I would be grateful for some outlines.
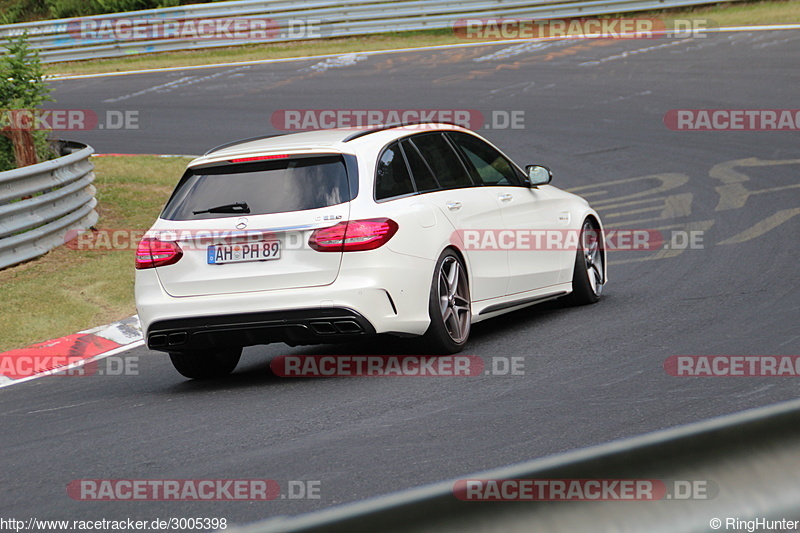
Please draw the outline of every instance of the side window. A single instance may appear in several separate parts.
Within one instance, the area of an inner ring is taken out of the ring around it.
[[[486,185],[521,185],[520,179],[511,162],[493,147],[473,135],[457,132],[447,133],[454,143],[462,152],[473,168],[473,178],[478,177],[478,181]]]
[[[381,200],[414,193],[415,190],[404,159],[400,149],[398,143],[393,143],[383,151],[379,159],[376,172],[375,195],[375,200]]]
[[[459,157],[442,134],[438,133],[415,135],[410,141],[416,146],[424,159],[432,170],[442,188],[468,187],[474,185]]]
[[[412,174],[414,181],[419,192],[427,192],[440,189],[439,184],[428,166],[412,143],[407,139],[401,141],[401,145]]]

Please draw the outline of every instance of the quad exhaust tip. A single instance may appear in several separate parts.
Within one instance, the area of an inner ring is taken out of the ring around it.
[[[359,334],[364,332],[363,328],[355,320],[338,320],[333,322],[327,321],[319,321],[310,323],[309,326],[313,332],[319,335],[353,334]]]

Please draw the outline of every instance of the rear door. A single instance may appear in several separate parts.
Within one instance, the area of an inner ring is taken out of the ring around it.
[[[465,167],[452,146],[441,132],[417,134],[400,142],[420,192],[433,191],[423,195],[424,200],[444,214],[454,228],[453,242],[457,242],[468,258],[470,267],[470,280],[473,299],[477,301],[500,297],[506,294],[509,272],[507,251],[496,247],[466,246],[463,240],[465,232],[476,232],[482,234],[487,231],[498,232],[504,228],[499,206],[482,191],[482,187],[473,183]]]
[[[448,132],[448,136],[463,154],[474,180],[484,183],[484,191],[499,208],[506,228],[511,231],[503,240],[508,246],[509,278],[508,295],[514,294],[557,284],[567,250],[563,244],[567,242],[563,224],[559,222],[556,202],[545,189],[528,188],[522,182],[523,177],[510,161],[496,149],[476,136],[458,132]]]
[[[165,290],[172,296],[196,296],[320,286],[332,283],[337,277],[341,260],[341,252],[318,253],[307,246],[308,238],[313,229],[330,226],[349,219],[349,202],[356,193],[348,176],[348,170],[356,167],[339,154],[304,156],[283,156],[273,159],[189,169],[173,194],[154,229],[161,231],[162,240],[175,240],[184,252],[178,263],[157,268],[157,274]]]

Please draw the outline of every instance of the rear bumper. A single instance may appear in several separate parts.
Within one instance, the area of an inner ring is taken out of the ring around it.
[[[279,311],[193,317],[155,321],[149,326],[146,339],[148,348],[161,351],[182,351],[196,349],[247,346],[277,342],[284,342],[291,345],[330,343],[349,340],[376,333],[374,326],[361,314],[351,309],[343,308],[317,309]]]
[[[323,344],[365,336],[371,333],[394,333],[406,335],[421,335],[426,331],[430,321],[428,314],[429,289],[433,262],[389,252],[388,258],[376,258],[374,252],[356,252],[359,257],[350,257],[334,283],[321,287],[309,287],[186,297],[174,297],[165,292],[154,269],[136,270],[136,303],[139,316],[149,348],[162,351],[176,351],[214,346],[246,346],[276,342],[292,344]],[[348,321],[360,326],[360,331],[347,326]],[[311,322],[329,322],[330,326],[316,323]]]

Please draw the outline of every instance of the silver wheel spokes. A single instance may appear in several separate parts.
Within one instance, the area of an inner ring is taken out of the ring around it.
[[[444,325],[451,339],[458,343],[464,342],[468,335],[471,321],[470,302],[465,274],[459,262],[454,257],[447,257],[441,266],[439,273],[438,287],[439,307]]]
[[[601,294],[603,285],[603,257],[600,248],[599,230],[593,227],[591,223],[587,222],[583,225],[582,238],[582,246],[587,273],[590,285],[594,294],[599,296]]]

